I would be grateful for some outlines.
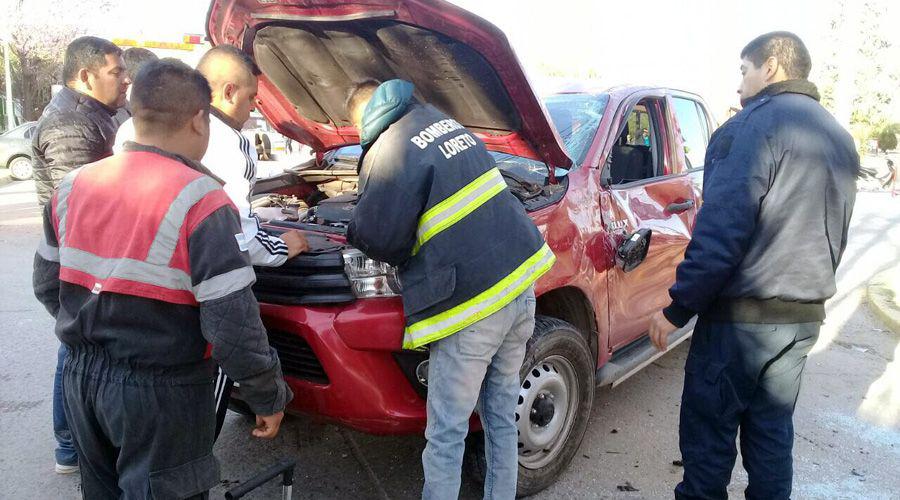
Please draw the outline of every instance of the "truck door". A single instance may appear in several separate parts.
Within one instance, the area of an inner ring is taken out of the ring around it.
[[[671,95],[668,99],[669,106],[673,111],[676,135],[680,138],[682,147],[676,151],[676,160],[684,165],[684,170],[690,176],[695,188],[698,205],[702,204],[701,196],[702,190],[704,160],[708,142],[715,125],[711,120],[704,104],[693,96],[687,95]]]
[[[674,282],[675,270],[689,241],[698,203],[693,180],[684,167],[684,160],[675,153],[684,145],[673,129],[674,115],[666,96],[645,97],[624,112],[619,122],[619,135],[612,147],[605,167],[609,181],[609,207],[607,227],[618,245],[629,235],[640,229],[652,229],[652,236],[647,257],[641,265],[627,273],[617,266],[608,273],[610,334],[610,347],[614,350],[625,345],[647,332],[650,315],[669,304],[668,289]]]

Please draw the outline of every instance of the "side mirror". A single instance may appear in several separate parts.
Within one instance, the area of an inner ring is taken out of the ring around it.
[[[653,230],[645,228],[629,235],[617,249],[616,254],[616,264],[623,269],[624,272],[630,272],[640,265],[647,255]]]

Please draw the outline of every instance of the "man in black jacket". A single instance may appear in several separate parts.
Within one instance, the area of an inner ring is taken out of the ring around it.
[[[66,49],[63,76],[66,85],[51,101],[44,110],[33,135],[34,177],[40,205],[45,205],[60,181],[69,171],[112,154],[112,146],[117,126],[113,119],[117,109],[125,105],[126,91],[130,82],[127,77],[120,49],[107,40],[86,36],[72,41]],[[66,347],[60,344],[53,393],[53,427],[58,446],[56,450],[56,473],[75,473],[78,469],[78,459],[72,441],[62,404],[62,370],[66,355]]]
[[[66,49],[63,72],[64,87],[51,101],[44,110],[33,135],[34,176],[40,205],[46,203],[62,178],[71,170],[111,155],[117,125],[113,118],[119,108],[125,106],[127,89],[130,84],[120,49],[109,41],[97,37],[85,36],[72,41]]]
[[[735,443],[739,428],[742,456],[749,478],[747,498],[789,499],[792,479],[793,414],[806,357],[816,340],[825,315],[824,302],[836,292],[835,273],[847,243],[848,227],[855,199],[859,160],[851,137],[820,104],[816,86],[807,80],[811,64],[808,50],[795,34],[775,31],[754,39],[741,51],[743,79],[739,91],[744,109],[717,130],[710,141],[705,161],[704,202],[683,262],[678,267],[675,285],[671,289],[672,304],[651,318],[650,337],[659,349],[665,349],[668,334],[698,315],[687,363],[681,409],[680,440],[685,476],[675,491],[676,498],[725,498],[737,453]]]

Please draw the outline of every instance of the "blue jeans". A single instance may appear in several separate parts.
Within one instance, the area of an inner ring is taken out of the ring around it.
[[[68,353],[68,349],[64,344],[60,344],[58,351],[58,360],[54,380],[52,408],[53,418],[53,427],[55,438],[58,444],[55,453],[55,459],[57,464],[64,465],[74,465],[78,464],[78,457],[75,449],[73,439],[67,421],[63,401],[64,397],[63,386],[63,367]]]
[[[790,498],[792,487],[792,448],[794,435],[792,418],[807,355],[817,340],[820,323],[788,324],[758,324],[711,322],[700,318],[695,328],[686,365],[680,424],[680,445],[684,467],[683,481],[675,489],[675,499],[728,499],[727,490],[737,455],[736,440],[739,431],[742,457],[749,481],[745,493],[747,499],[786,500]]]
[[[515,498],[518,469],[517,430],[515,423],[515,408],[520,387],[519,371],[525,355],[526,343],[534,331],[535,292],[531,288],[501,310],[461,331],[431,344],[428,377],[426,444],[422,459],[425,478],[422,499],[458,499],[461,479],[461,469],[466,437],[472,412],[477,409],[484,429],[487,470],[484,487],[484,499],[511,499]]]

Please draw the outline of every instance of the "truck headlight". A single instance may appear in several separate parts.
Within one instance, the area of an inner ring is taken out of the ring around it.
[[[395,268],[385,263],[373,260],[367,257],[357,249],[343,250],[344,267],[352,286],[353,292],[357,298],[390,297],[399,296],[401,292],[400,282]]]

